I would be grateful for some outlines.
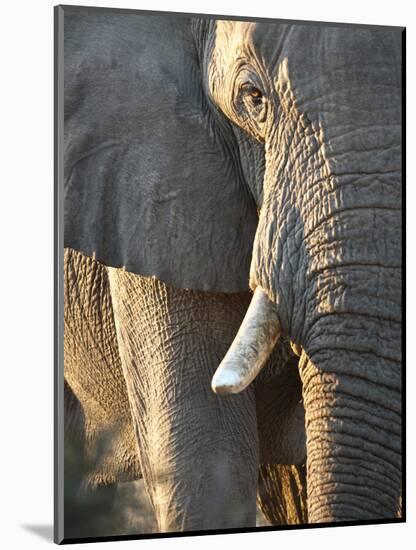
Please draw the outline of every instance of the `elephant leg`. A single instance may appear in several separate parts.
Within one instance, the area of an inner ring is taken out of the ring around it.
[[[306,479],[306,465],[262,464],[259,470],[259,480],[258,503],[261,510],[265,517],[272,525],[303,524],[307,523],[307,502]]]
[[[274,359],[274,352],[269,360],[270,365],[266,367],[254,383],[256,399],[256,406],[259,442],[259,456],[261,464],[276,465],[299,465],[306,463],[306,444],[305,421],[301,382],[299,374],[297,357],[291,357],[282,365],[278,363],[279,356]]]
[[[121,367],[106,269],[99,263],[71,249],[65,249],[64,260],[64,313],[65,439],[64,492],[65,536],[70,538],[122,534],[125,524],[114,520],[113,503],[119,482],[137,479],[140,475],[135,438],[124,378]]]
[[[291,349],[288,342],[282,339],[274,350],[266,365],[255,381],[256,405],[258,426],[260,466],[259,473],[258,504],[266,519],[273,525],[302,524],[307,523],[306,486],[306,443],[304,410],[302,396],[302,388],[298,366],[298,358]]]
[[[249,300],[248,293],[226,294],[179,290],[167,286],[155,279],[142,277],[118,269],[108,269],[121,358],[127,384],[140,453],[140,463],[147,490],[154,506],[160,531],[201,530],[255,526],[258,461],[255,401],[252,387],[240,395],[230,396],[225,399],[214,394],[210,388],[212,375],[226,352],[245,313]]]
[[[64,469],[65,473],[64,488],[64,522],[65,538],[73,538],[95,536],[102,536],[116,534],[115,526],[111,521],[111,512],[116,492],[116,483],[100,486],[90,486],[86,481],[91,470],[91,462],[86,448],[85,429],[85,416],[81,405],[67,382],[65,380],[64,395]]]
[[[84,455],[89,468],[83,471],[84,484],[92,486],[116,484],[121,481],[131,481],[140,477],[136,446],[126,387],[122,371],[114,322],[107,271],[100,263],[66,247],[64,255],[64,372],[66,381],[82,409],[83,421]]]

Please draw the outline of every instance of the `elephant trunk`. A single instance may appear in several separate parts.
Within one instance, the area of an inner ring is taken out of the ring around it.
[[[394,362],[369,354],[338,350],[326,350],[311,359],[304,354],[301,361],[301,374],[306,415],[307,442],[308,514],[309,522],[356,521],[392,518],[400,516],[401,472],[401,401],[399,377],[392,374],[398,369]],[[379,373],[380,379],[387,375],[384,384],[358,376],[363,373],[364,361],[366,370]]]
[[[311,159],[310,173],[314,174],[312,162],[322,167],[312,181],[304,178],[304,171],[293,169],[289,175],[280,174],[277,161],[273,167],[271,156],[266,170],[264,196],[254,247],[251,274],[251,285],[263,289],[274,303],[280,329],[302,352],[300,364],[307,438],[308,522],[356,521],[393,518],[400,514],[401,474],[401,211],[400,161],[394,145],[387,149],[378,143],[377,163],[370,154],[370,143],[360,151],[350,145],[356,163],[354,172],[349,171],[341,154],[337,157],[334,145],[332,165],[325,157],[320,163]],[[359,130],[350,136],[365,144],[365,131]],[[390,139],[399,139],[391,130]]]
[[[247,387],[255,378],[265,363],[273,349],[280,335],[280,325],[275,305],[269,299],[266,294],[261,288],[257,287],[244,319],[236,336],[226,355],[217,370],[212,380],[212,390],[218,394],[225,394],[238,393]]]

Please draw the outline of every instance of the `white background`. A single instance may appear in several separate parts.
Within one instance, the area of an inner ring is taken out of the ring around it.
[[[41,548],[51,543],[53,512],[53,249],[53,2],[48,0],[20,1],[7,0],[2,3],[0,22],[0,94],[0,138],[1,142],[0,189],[0,331],[1,338],[0,371],[1,466],[0,475],[0,545],[7,549]],[[408,26],[408,170],[407,183],[408,227],[408,338],[411,347],[415,293],[412,289],[415,256],[413,252],[416,241],[415,215],[410,211],[415,202],[414,170],[411,165],[416,153],[413,127],[415,110],[410,100],[415,98],[415,20],[409,0],[384,1],[352,0],[337,1],[309,0],[283,2],[222,0],[122,1],[87,1],[74,3],[98,6],[240,15]],[[309,530],[110,543],[112,548],[182,549],[235,546],[272,548],[296,548],[307,543],[309,549],[348,548],[353,544],[358,548],[406,548],[416,540],[415,464],[416,460],[414,438],[415,399],[411,393],[416,381],[410,353],[407,368],[408,400],[408,524]]]

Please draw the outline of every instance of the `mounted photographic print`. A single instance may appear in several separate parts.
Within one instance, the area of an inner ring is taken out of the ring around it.
[[[71,6],[55,7],[56,223],[55,398],[55,541],[59,543],[294,528],[405,521],[404,468],[402,337],[402,148],[404,28],[210,16]]]

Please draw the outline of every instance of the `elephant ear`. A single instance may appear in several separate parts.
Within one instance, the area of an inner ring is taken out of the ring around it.
[[[138,274],[155,277],[175,287],[232,292],[247,290],[252,245],[257,224],[256,208],[240,170],[232,129],[209,106],[204,93],[197,53],[189,19],[158,16],[125,15],[76,11],[65,9],[64,30],[65,78],[64,194],[64,244],[109,266],[120,267]]]

